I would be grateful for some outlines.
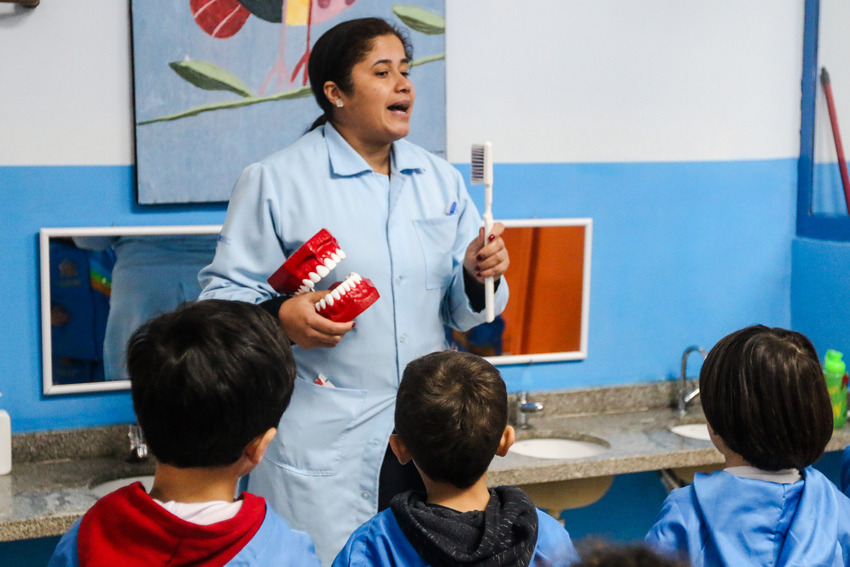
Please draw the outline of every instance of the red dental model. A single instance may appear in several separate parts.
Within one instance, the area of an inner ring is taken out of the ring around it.
[[[329,274],[345,256],[337,241],[327,230],[323,228],[295,251],[267,281],[278,293],[289,295],[297,295],[308,292],[313,291],[316,283]]]
[[[297,249],[267,281],[279,294],[296,295],[314,291],[316,285],[346,257],[336,240],[326,229],[322,229]],[[334,322],[348,322],[352,320],[374,303],[380,296],[372,282],[352,272],[346,279],[331,286],[324,298],[315,304],[317,312]]]
[[[315,304],[318,313],[335,322],[350,322],[369,307],[380,297],[378,292],[371,281],[362,277],[356,273],[350,273],[343,282],[338,282],[331,287],[328,294],[321,300]]]

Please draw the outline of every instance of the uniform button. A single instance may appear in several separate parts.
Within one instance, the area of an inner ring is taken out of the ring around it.
[[[406,342],[406,334],[401,334],[399,338],[399,342],[402,343]]]
[[[376,439],[374,439],[370,441],[369,444],[374,447],[374,446],[378,446],[380,443],[380,441]]]
[[[371,493],[367,491],[363,491],[361,495],[363,499],[369,499],[371,495]]]
[[[398,276],[397,279],[397,283],[402,283],[403,279],[404,279],[403,276]]]

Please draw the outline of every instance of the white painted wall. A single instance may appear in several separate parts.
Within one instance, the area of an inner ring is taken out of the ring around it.
[[[133,163],[133,153],[129,2],[113,0],[47,0],[32,10],[11,4],[0,4],[0,134],[0,165],[119,165]]]
[[[470,143],[490,138],[498,161],[518,163],[556,162],[679,161],[762,159],[789,157],[798,153],[803,2],[796,0],[721,0],[695,3],[678,0],[447,0],[447,40],[448,158],[455,163],[468,162]],[[46,0],[33,10],[0,3],[0,126],[0,165],[117,165],[133,163],[129,3],[112,0]]]

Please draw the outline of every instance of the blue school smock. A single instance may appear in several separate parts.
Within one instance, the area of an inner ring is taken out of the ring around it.
[[[309,532],[324,565],[329,565],[352,532],[377,512],[379,473],[393,425],[394,402],[401,374],[410,360],[446,348],[444,324],[463,331],[484,322],[485,313],[472,310],[464,288],[463,259],[467,246],[477,235],[482,221],[459,172],[446,161],[402,139],[391,145],[391,176],[377,174],[329,123],[303,136],[291,146],[245,169],[234,189],[212,264],[201,271],[202,299],[217,298],[259,303],[277,296],[266,280],[291,254],[323,227],[337,239],[347,257],[316,287],[323,289],[354,271],[371,280],[380,293],[380,299],[356,319],[356,325],[335,348],[293,349],[298,371],[293,396],[265,458],[250,476],[248,490],[263,496],[294,528]],[[503,312],[508,296],[506,281],[501,282],[495,295],[495,313]],[[336,387],[313,384],[320,372]]]
[[[660,551],[686,554],[694,567],[707,566],[850,566],[850,500],[818,470],[809,467],[803,470],[804,478],[790,485],[738,477],[722,470],[709,475],[697,474],[692,485],[669,493],[653,527],[646,536],[646,542]]]
[[[357,529],[352,535],[333,563],[333,567],[428,567],[407,538],[390,508],[381,512]],[[579,561],[579,556],[566,529],[550,515],[538,509],[538,533],[536,547],[528,567],[566,567]]]

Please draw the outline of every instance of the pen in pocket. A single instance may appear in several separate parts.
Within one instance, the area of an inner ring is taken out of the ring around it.
[[[445,212],[446,215],[453,215],[455,212],[457,207],[457,203],[458,202],[454,201],[448,205],[447,206]]]

